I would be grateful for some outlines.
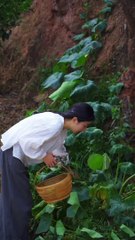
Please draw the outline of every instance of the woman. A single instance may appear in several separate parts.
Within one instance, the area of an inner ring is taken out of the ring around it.
[[[22,120],[16,124],[3,134],[1,139],[2,145],[0,152],[0,162],[2,177],[2,189],[0,199],[1,215],[0,236],[0,240],[29,240],[28,231],[29,221],[31,216],[32,200],[29,183],[27,167],[32,164],[37,164],[43,162],[49,167],[54,167],[57,163],[56,156],[58,155],[63,156],[68,154],[63,146],[67,130],[71,130],[75,134],[86,130],[86,129],[94,118],[94,113],[92,107],[86,103],[77,103],[69,110],[67,112],[61,113],[46,112],[33,115]]]

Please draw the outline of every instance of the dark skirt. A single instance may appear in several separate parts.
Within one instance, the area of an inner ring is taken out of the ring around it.
[[[28,170],[20,160],[12,156],[12,149],[4,151],[4,152],[0,150],[0,182],[1,187],[0,196],[0,240],[28,240],[29,238],[28,234],[29,230],[29,222],[31,215],[32,201],[32,197],[30,189],[29,179],[28,174]]]

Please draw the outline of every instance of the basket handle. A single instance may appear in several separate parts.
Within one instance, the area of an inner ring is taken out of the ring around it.
[[[68,167],[63,164],[62,162],[58,162],[57,166],[59,166],[66,170],[66,171],[72,175],[73,178],[75,175],[73,171],[70,167],[69,165]],[[40,171],[41,173],[46,167],[46,165],[44,166],[36,172],[35,178],[39,173],[40,175]],[[59,163],[60,163],[60,164],[59,165]]]
[[[46,167],[46,165],[44,166],[36,172],[36,177],[41,171],[42,173],[42,169],[43,171]]]
[[[72,177],[74,177],[74,173],[72,169],[71,170],[70,166],[66,166],[62,163],[60,163],[60,166],[64,169],[69,173],[70,173]]]

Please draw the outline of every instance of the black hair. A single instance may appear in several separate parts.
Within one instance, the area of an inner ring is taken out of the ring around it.
[[[66,119],[72,119],[73,117],[77,117],[77,118],[79,122],[88,121],[93,121],[95,119],[94,112],[93,108],[90,105],[90,104],[83,102],[81,103],[77,103],[72,106],[68,111],[62,113],[58,113],[61,115]]]

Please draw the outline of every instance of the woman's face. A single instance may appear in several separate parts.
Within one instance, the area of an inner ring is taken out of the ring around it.
[[[74,133],[79,133],[85,131],[89,126],[91,122],[89,121],[79,122],[77,118],[75,117],[72,119],[71,120],[70,130]]]

